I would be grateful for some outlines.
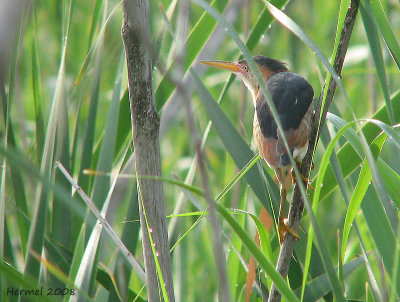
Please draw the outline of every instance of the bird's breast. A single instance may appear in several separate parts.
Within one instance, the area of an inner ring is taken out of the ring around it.
[[[280,166],[280,156],[276,153],[277,147],[277,139],[270,137],[268,138],[264,136],[261,130],[258,119],[255,113],[253,123],[253,136],[258,148],[260,154],[268,164],[270,168],[276,168]]]

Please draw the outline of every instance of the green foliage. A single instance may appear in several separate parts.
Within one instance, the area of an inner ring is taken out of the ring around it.
[[[212,239],[205,193],[197,166],[196,155],[177,87],[171,80],[178,70],[185,74],[184,85],[188,90],[210,182],[227,261],[228,288],[233,301],[244,301],[247,265],[251,255],[260,266],[250,301],[260,301],[273,280],[287,301],[343,300],[396,301],[400,299],[400,246],[399,242],[400,166],[399,158],[400,88],[399,2],[362,0],[341,78],[330,74],[329,64],[335,56],[349,1],[270,1],[273,6],[261,1],[190,1],[188,23],[183,22],[181,1],[151,1],[150,23],[153,47],[153,73],[155,102],[161,117],[160,141],[166,208],[168,216],[173,276],[177,301],[213,301],[220,292]],[[4,83],[0,81],[1,118],[0,131],[0,159],[3,167],[0,180],[0,301],[15,301],[17,297],[7,296],[7,289],[59,288],[73,290],[62,296],[64,301],[145,301],[147,297],[143,271],[135,261],[143,266],[136,184],[133,157],[126,65],[120,30],[122,17],[121,3],[117,1],[52,1],[33,1],[32,8],[24,10],[13,40],[8,43],[11,51]],[[279,197],[271,172],[257,156],[252,137],[252,105],[245,87],[227,72],[204,68],[197,63],[199,59],[234,60],[251,54],[262,54],[287,62],[290,69],[310,80],[316,96],[327,93],[322,86],[326,77],[339,83],[314,159],[315,169],[311,175],[316,192],[308,192],[308,201],[287,281],[274,270],[280,247],[274,226],[268,231],[256,216],[263,205],[274,220]],[[62,164],[75,181],[67,179],[55,163]],[[73,182],[78,184],[91,203],[85,203]],[[252,238],[257,228],[262,246],[258,248]],[[107,217],[108,225],[97,223],[99,213]],[[40,301],[59,301],[61,297],[43,296]],[[183,63],[176,56],[183,49]],[[157,265],[160,279],[163,274]]]

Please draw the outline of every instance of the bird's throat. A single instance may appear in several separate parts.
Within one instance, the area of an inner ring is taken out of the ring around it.
[[[260,90],[258,86],[256,87],[252,86],[250,83],[246,83],[245,81],[246,88],[247,87],[251,94],[252,98],[253,105],[256,110],[258,99],[258,98]]]

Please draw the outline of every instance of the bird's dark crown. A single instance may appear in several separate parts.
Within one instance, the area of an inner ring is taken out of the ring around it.
[[[261,55],[257,55],[253,57],[254,60],[260,68],[265,67],[269,69],[271,71],[275,73],[276,72],[284,72],[289,70],[286,66],[286,64],[278,60],[274,59]],[[237,63],[242,64],[247,63],[247,62],[244,58]]]

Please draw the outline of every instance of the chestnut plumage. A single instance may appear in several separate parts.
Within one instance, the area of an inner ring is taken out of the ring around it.
[[[284,135],[288,143],[289,151],[299,166],[307,151],[309,141],[311,117],[313,113],[312,102],[314,92],[312,87],[306,79],[299,75],[289,71],[285,63],[265,56],[258,55],[253,57],[262,75],[276,109],[284,131]],[[274,119],[264,95],[254,74],[250,69],[245,59],[236,62],[216,61],[202,61],[201,63],[228,70],[236,74],[244,83],[251,92],[254,108],[253,135],[260,154],[273,170],[280,187],[281,196],[278,227],[280,240],[282,242],[287,231],[298,239],[297,234],[285,223],[284,214],[286,196],[293,182],[293,168],[281,134]]]

